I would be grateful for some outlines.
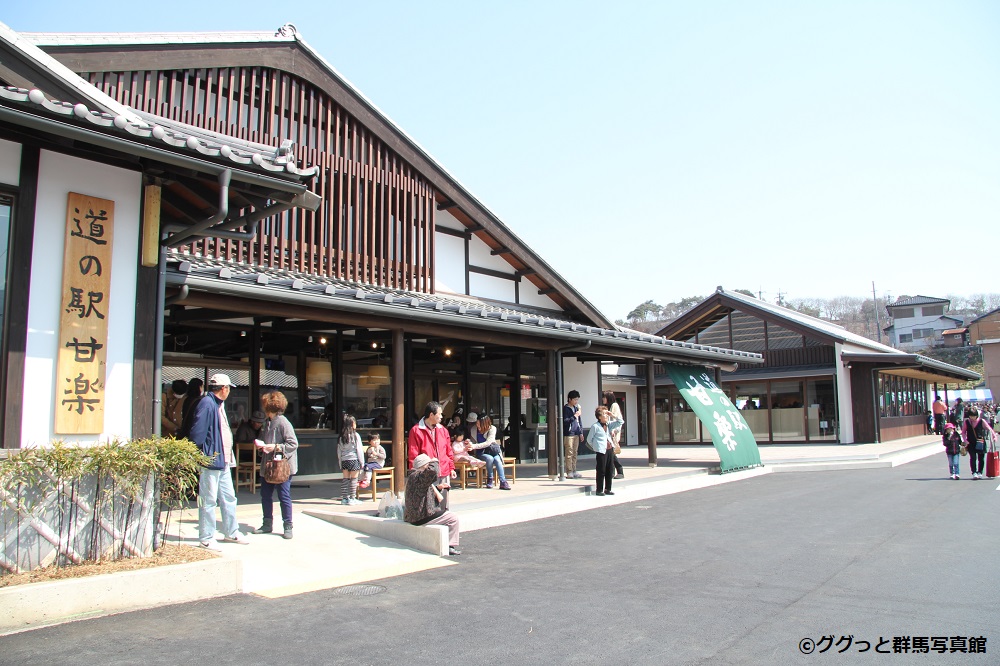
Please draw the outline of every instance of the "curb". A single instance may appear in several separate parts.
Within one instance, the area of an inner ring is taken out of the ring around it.
[[[87,619],[124,612],[236,594],[242,591],[242,563],[239,559],[223,557],[202,561],[76,578],[12,586],[0,589],[0,636],[81,619]]]
[[[420,551],[439,556],[448,556],[448,527],[441,525],[412,525],[400,520],[345,513],[306,510],[305,514],[351,530],[397,543]]]

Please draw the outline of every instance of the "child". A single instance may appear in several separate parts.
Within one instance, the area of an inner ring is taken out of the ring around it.
[[[464,441],[465,436],[463,430],[457,430],[452,435],[452,456],[454,462],[464,462],[474,467],[482,467],[486,465],[485,461],[479,459],[472,456],[469,452],[471,446]]]
[[[363,452],[361,439],[356,430],[356,419],[348,414],[344,419],[344,424],[338,442],[338,455],[343,475],[341,490],[341,505],[355,505],[361,503],[357,496],[358,476],[362,467]]]
[[[962,442],[961,435],[958,433],[955,425],[951,423],[947,423],[944,428],[943,441],[949,461],[950,478],[954,480],[960,480],[959,467],[960,449]]]
[[[364,489],[368,487],[372,469],[381,469],[384,465],[386,457],[386,453],[384,449],[380,444],[380,437],[378,433],[372,432],[368,436],[368,447],[365,453],[366,462],[362,471],[362,479],[359,484],[359,488]]]

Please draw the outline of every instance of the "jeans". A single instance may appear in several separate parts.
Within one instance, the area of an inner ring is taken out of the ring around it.
[[[612,449],[602,453],[596,453],[596,492],[609,492],[612,488],[612,480],[614,476],[614,466],[613,464],[615,456]]]
[[[959,468],[960,454],[956,453],[957,454],[946,454],[948,458],[949,462],[949,466],[950,474],[955,475],[959,475]]]
[[[502,456],[494,456],[481,451],[474,451],[476,457],[486,463],[487,477],[487,482],[492,483],[495,468],[496,472],[496,477],[499,482],[506,482],[503,466]]]
[[[265,522],[273,522],[273,492],[277,490],[278,497],[283,523],[292,523],[292,502],[290,493],[291,477],[289,479],[280,484],[272,484],[262,479],[260,490],[263,518]]]
[[[202,469],[200,474],[198,502],[199,512],[199,538],[201,542],[208,542],[214,540],[216,523],[215,512],[217,506],[221,509],[222,517],[222,532],[227,537],[236,537],[238,533],[238,524],[235,513],[237,503],[232,481],[230,470],[226,469]]]

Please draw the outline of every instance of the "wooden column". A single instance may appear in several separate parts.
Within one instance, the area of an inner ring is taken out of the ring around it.
[[[558,477],[559,473],[559,452],[562,446],[562,397],[560,393],[561,388],[558,383],[558,371],[557,364],[559,356],[557,352],[553,350],[546,351],[547,369],[546,381],[548,389],[547,394],[548,398],[547,411],[548,426],[547,431],[547,447],[548,475],[553,478]]]
[[[392,461],[395,471],[394,492],[398,494],[404,490],[407,463],[406,459],[405,424],[404,379],[404,359],[405,355],[403,329],[392,329],[392,399],[393,410],[392,425]]]
[[[650,358],[646,362],[647,396],[647,435],[648,457],[649,467],[657,467],[657,452],[656,445],[657,439],[655,409],[655,365],[654,360]]]
[[[261,331],[261,324],[259,319],[255,318],[252,329],[250,339],[250,347],[248,357],[250,366],[248,375],[249,377],[249,401],[247,418],[249,418],[253,411],[260,408],[260,399],[261,395],[260,388],[260,368],[262,336]]]

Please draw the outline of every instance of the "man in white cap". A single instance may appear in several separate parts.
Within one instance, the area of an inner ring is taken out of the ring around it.
[[[448,488],[437,484],[440,472],[438,459],[422,453],[414,458],[412,468],[407,475],[405,496],[404,521],[416,525],[446,525],[449,530],[449,555],[460,555],[459,544],[459,524],[458,517],[448,510],[446,496]]]
[[[223,542],[245,544],[249,543],[240,534],[235,513],[237,502],[229,469],[236,464],[233,452],[233,436],[225,411],[224,402],[230,394],[232,383],[228,375],[218,373],[209,378],[208,385],[209,393],[195,405],[190,430],[188,436],[210,460],[209,464],[201,470],[199,484],[199,546],[214,550],[218,549],[215,537],[215,510],[217,506],[221,509],[222,519]]]

